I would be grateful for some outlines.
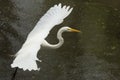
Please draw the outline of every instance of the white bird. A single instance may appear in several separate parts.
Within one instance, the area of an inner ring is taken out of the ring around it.
[[[40,61],[40,62],[42,61],[37,58],[37,54],[41,47],[41,46],[53,48],[58,48],[64,43],[64,39],[62,37],[62,33],[66,31],[69,32],[80,32],[79,30],[73,29],[69,27],[65,27],[61,28],[58,32],[57,37],[59,39],[59,43],[54,45],[48,43],[48,42],[44,39],[48,36],[49,32],[54,26],[59,24],[62,23],[65,18],[70,14],[73,9],[74,8],[70,8],[70,6],[66,6],[66,5],[62,7],[61,3],[57,5],[55,5],[49,9],[46,13],[38,22],[32,31],[29,33],[25,42],[22,46],[20,50],[15,54],[15,58],[12,64],[11,65],[12,69],[13,68],[17,67],[23,69],[24,71],[27,70],[31,71],[32,70],[40,70],[40,68],[38,68],[38,66],[36,62],[36,61]]]

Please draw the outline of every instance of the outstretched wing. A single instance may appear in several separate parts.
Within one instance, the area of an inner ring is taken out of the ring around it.
[[[65,18],[70,14],[73,8],[70,8],[70,6],[63,6],[63,8],[61,4],[57,5],[54,5],[56,6],[50,8],[47,12],[38,22],[32,31],[29,33],[27,38],[25,42],[21,48],[16,54],[15,57],[16,55],[16,57],[11,65],[12,68],[16,67],[21,68],[24,70],[30,70],[28,71],[35,70],[39,70],[38,66],[37,65],[36,60],[40,61],[37,57],[37,53],[40,49],[41,45],[43,41],[47,36],[48,35],[50,30],[56,25],[61,24],[64,19]]]

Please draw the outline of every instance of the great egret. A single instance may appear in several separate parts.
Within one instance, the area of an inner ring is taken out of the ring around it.
[[[11,65],[12,69],[13,68],[17,67],[23,69],[24,71],[27,70],[31,71],[32,70],[40,70],[40,68],[38,68],[36,61],[40,61],[40,62],[42,61],[37,58],[37,53],[40,49],[42,45],[43,46],[53,48],[58,48],[64,43],[64,39],[62,37],[62,33],[66,31],[69,32],[80,32],[79,30],[73,29],[69,27],[65,27],[61,28],[58,32],[57,37],[59,39],[59,43],[54,45],[48,43],[45,39],[49,33],[49,32],[54,26],[59,24],[63,22],[64,18],[65,18],[70,14],[73,9],[74,8],[70,8],[70,6],[66,6],[66,5],[62,7],[62,5],[60,4],[56,5],[53,6],[55,7],[51,7],[47,12],[38,22],[32,31],[29,33],[25,42],[22,46],[20,50],[15,54],[15,58],[12,64]]]

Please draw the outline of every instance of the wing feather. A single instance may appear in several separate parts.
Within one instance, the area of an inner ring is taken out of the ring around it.
[[[48,22],[48,21],[52,23],[53,25],[57,25],[61,23],[62,23],[62,22],[71,12],[73,8],[70,8],[70,5],[68,8],[66,5],[62,7],[61,2],[59,5],[55,5],[55,6],[50,8],[47,12],[40,20],[40,21],[44,22]],[[67,7],[67,8],[66,9],[66,7]]]

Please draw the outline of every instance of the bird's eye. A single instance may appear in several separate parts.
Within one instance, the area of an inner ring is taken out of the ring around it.
[[[67,31],[71,31],[70,27],[69,29],[68,27]]]

